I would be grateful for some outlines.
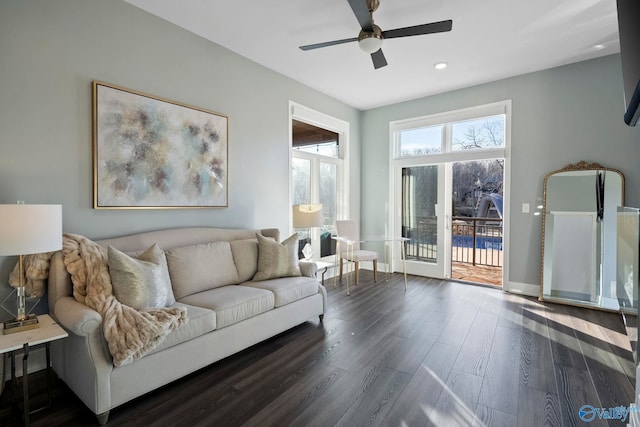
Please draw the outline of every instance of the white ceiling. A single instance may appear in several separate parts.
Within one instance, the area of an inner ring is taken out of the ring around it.
[[[375,71],[369,55],[360,50],[356,42],[303,52],[297,46],[345,38],[356,37],[361,28],[346,0],[124,0],[229,49],[264,66],[325,93],[354,107],[363,110],[589,59],[619,52],[616,0],[464,0],[382,0],[374,17],[376,24],[385,30],[449,19],[453,20],[452,32],[385,40],[383,50],[389,65]],[[445,70],[434,70],[433,65],[441,60],[449,64]]]

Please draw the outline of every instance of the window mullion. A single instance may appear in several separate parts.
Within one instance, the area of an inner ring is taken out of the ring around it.
[[[443,131],[443,153],[450,153],[452,150],[452,143],[451,139],[452,137],[452,124],[447,122],[444,126]]]
[[[319,203],[319,199],[320,177],[319,179],[320,174],[319,165],[320,163],[317,157],[311,160],[311,203],[315,204]]]

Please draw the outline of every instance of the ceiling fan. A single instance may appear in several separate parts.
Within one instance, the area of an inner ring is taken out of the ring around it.
[[[374,67],[376,69],[386,66],[387,62],[381,48],[384,39],[412,36],[451,31],[452,27],[452,20],[448,20],[401,28],[386,31],[382,31],[381,28],[374,24],[373,14],[379,6],[379,0],[348,0],[349,3],[362,29],[357,37],[301,46],[300,49],[305,51],[325,47],[346,43],[354,41],[358,41],[360,48],[371,55]]]

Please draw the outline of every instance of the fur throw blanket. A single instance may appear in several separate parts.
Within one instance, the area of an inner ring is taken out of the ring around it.
[[[65,233],[63,237],[63,258],[65,267],[71,276],[74,299],[97,311],[103,317],[103,332],[116,367],[130,363],[151,351],[173,330],[187,323],[187,310],[183,307],[172,307],[137,310],[121,303],[114,297],[108,267],[106,249],[83,236]],[[49,263],[53,253],[27,256],[24,262],[26,271],[25,284],[30,295],[44,295],[44,281],[48,276]],[[16,269],[9,280],[12,285],[20,282]]]

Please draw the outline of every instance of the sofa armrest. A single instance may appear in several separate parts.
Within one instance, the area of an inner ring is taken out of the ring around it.
[[[102,317],[98,312],[77,301],[72,297],[67,296],[58,299],[52,313],[56,319],[63,327],[79,336],[88,336],[97,330],[102,323]]]
[[[301,272],[302,275],[307,277],[316,278],[317,268],[317,264],[314,262],[301,260],[299,263],[300,268]]]

